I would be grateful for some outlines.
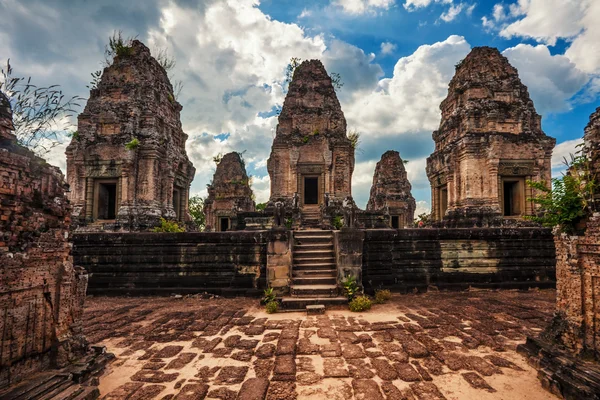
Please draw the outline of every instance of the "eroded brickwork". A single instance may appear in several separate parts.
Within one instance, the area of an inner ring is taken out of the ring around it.
[[[569,236],[565,234],[557,235],[555,241],[557,256],[557,309],[558,315],[550,329],[551,334],[576,354],[591,354],[600,361],[600,213],[596,205],[596,211],[588,218],[585,234],[581,236]],[[600,131],[600,107],[590,118],[590,123],[586,126],[584,139],[586,156],[592,161],[592,171],[596,178],[600,175],[600,159],[599,155]]]
[[[390,225],[394,228],[412,227],[416,205],[415,200],[411,193],[411,185],[407,177],[407,173],[402,159],[397,151],[388,151],[383,154],[381,159],[377,164],[374,175],[369,200],[366,209],[369,211],[383,211],[389,220]]]
[[[245,165],[239,153],[235,152],[231,152],[223,156],[222,160],[218,164],[212,182],[208,187],[208,196],[205,201],[204,206],[204,211],[206,219],[206,231],[224,231],[236,228],[237,220],[237,215],[240,213],[255,211],[255,203],[253,199],[253,193],[249,183],[249,178],[246,172]]]
[[[299,207],[324,205],[326,193],[331,203],[341,203],[345,197],[351,195],[351,180],[354,167],[354,149],[351,142],[346,135],[346,121],[330,78],[321,62],[316,59],[304,62],[296,68],[280,115],[276,133],[268,163],[268,170],[271,180],[271,203],[281,200],[292,206],[294,193],[299,193]]]
[[[191,220],[188,210],[189,187],[196,171],[184,151],[187,136],[182,130],[180,119],[181,105],[175,100],[173,88],[164,69],[151,55],[149,49],[135,39],[128,51],[115,57],[113,63],[104,70],[98,86],[90,91],[90,96],[84,111],[78,116],[78,130],[67,150],[67,177],[72,190],[70,197],[74,207],[73,216],[76,222],[82,225],[96,223],[85,228],[89,230],[106,229],[144,230],[156,225],[161,217],[186,222]]]
[[[433,133],[436,151],[427,159],[427,173],[432,189],[432,212],[434,221],[444,221],[445,226],[490,226],[499,225],[532,213],[535,207],[528,199],[535,195],[525,182],[530,180],[551,182],[551,155],[556,140],[545,135],[541,128],[541,116],[537,114],[526,87],[521,83],[517,71],[497,49],[488,47],[477,47],[457,66],[455,75],[449,85],[448,96],[440,105],[442,116],[439,129]]]
[[[7,100],[0,93],[0,333],[0,387],[21,379],[34,372],[50,366],[62,366],[81,354],[85,347],[85,340],[82,333],[81,320],[87,282],[87,275],[84,270],[73,266],[69,236],[70,215],[71,207],[65,196],[65,180],[59,169],[48,164],[28,150],[16,144],[16,138],[11,134],[12,126],[10,111]]]

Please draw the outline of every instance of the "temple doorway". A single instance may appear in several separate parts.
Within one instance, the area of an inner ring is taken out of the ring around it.
[[[319,177],[304,177],[304,205],[315,205],[319,204],[319,190],[318,185]]]
[[[95,202],[97,207],[96,210],[96,219],[105,220],[113,220],[116,218],[117,204],[117,181],[107,181],[105,182],[98,182]]]
[[[524,184],[523,179],[517,178],[510,179],[502,179],[502,204],[503,214],[505,217],[520,216],[524,208],[525,199],[524,190]]]
[[[227,217],[221,217],[220,220],[219,232],[225,232],[229,230],[230,228],[230,219]]]

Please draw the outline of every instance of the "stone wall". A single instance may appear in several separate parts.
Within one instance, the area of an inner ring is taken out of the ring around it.
[[[497,228],[482,228],[478,229],[436,229],[366,230],[363,254],[363,283],[367,289],[381,286],[400,291],[425,290],[429,287],[434,286],[440,289],[465,289],[471,286],[493,288],[508,288],[553,287],[555,280],[555,254],[552,236],[550,229],[530,228],[501,229]]]
[[[265,231],[240,231],[236,232],[182,233],[83,233],[74,235],[74,258],[76,263],[87,268],[92,273],[88,293],[100,295],[133,294],[149,294],[196,293],[204,291],[220,294],[261,294],[266,282],[267,244],[270,233]]]
[[[85,347],[81,324],[81,317],[87,282],[87,276],[83,270],[73,266],[69,238],[69,229],[71,208],[65,196],[65,182],[60,170],[15,143],[15,138],[10,132],[12,125],[0,120],[0,388],[32,373],[51,366],[61,367],[81,354]]]

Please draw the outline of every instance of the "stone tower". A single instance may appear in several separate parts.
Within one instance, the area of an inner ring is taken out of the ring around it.
[[[354,148],[346,133],[346,121],[330,78],[320,60],[305,61],[296,68],[284,102],[267,166],[271,181],[271,193],[270,202],[283,201],[289,206],[297,192],[300,208],[304,214],[310,209],[314,210],[324,203],[326,194],[332,204],[341,203],[346,196],[351,196],[351,180],[354,168]]]
[[[591,114],[589,122],[585,129],[584,139],[585,145],[585,156],[590,160],[591,170],[596,182],[600,182],[600,107],[599,107]],[[594,206],[595,210],[600,210],[600,190],[597,190],[595,194],[595,204]]]
[[[70,198],[74,206],[74,221],[81,223],[97,222],[87,228],[112,226],[129,230],[143,230],[156,225],[161,217],[186,222],[191,220],[188,210],[188,192],[195,170],[185,151],[187,136],[182,130],[180,119],[181,105],[174,99],[173,88],[164,69],[151,55],[149,49],[135,39],[128,51],[120,55],[116,55],[112,64],[104,70],[98,86],[90,91],[90,96],[84,111],[78,116],[78,130],[67,149],[67,178],[71,188]]]
[[[461,62],[457,65],[455,74],[449,85],[448,95],[440,106],[442,116],[439,129],[433,133],[435,151],[427,160],[427,173],[432,189],[432,216],[435,221],[444,221],[445,226],[481,226],[498,225],[509,219],[518,219],[533,212],[535,206],[527,199],[535,196],[525,182],[530,180],[551,182],[551,155],[556,141],[541,130],[541,116],[537,114],[526,87],[521,83],[517,71],[497,49],[488,47],[477,47]]]
[[[206,219],[206,231],[226,231],[235,228],[237,214],[241,212],[250,212],[255,211],[255,203],[253,199],[253,193],[249,183],[249,178],[246,172],[245,165],[239,153],[232,152],[225,155],[218,164],[212,182],[208,187],[208,196],[204,204],[204,211]]]
[[[416,204],[415,200],[411,193],[411,185],[407,177],[407,173],[402,159],[397,151],[390,150],[383,154],[381,160],[377,163],[373,179],[369,200],[366,207],[367,211],[379,211],[384,212],[389,219],[389,223],[392,228],[400,228],[412,226]]]

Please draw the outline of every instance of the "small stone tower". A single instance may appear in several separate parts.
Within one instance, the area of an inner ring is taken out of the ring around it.
[[[541,130],[541,116],[537,114],[526,87],[521,83],[517,71],[497,49],[488,47],[477,47],[461,62],[457,65],[455,74],[449,85],[448,95],[440,106],[442,116],[439,129],[433,133],[435,151],[427,160],[427,173],[432,189],[432,214],[434,221],[444,221],[445,226],[488,226],[499,225],[534,212],[534,204],[527,200],[536,194],[526,185],[526,180],[545,181],[550,185],[551,171],[551,155],[556,141]]]
[[[367,211],[382,211],[389,219],[389,225],[393,228],[401,228],[412,226],[416,204],[415,200],[411,193],[411,185],[407,177],[407,173],[402,159],[397,151],[390,150],[383,154],[381,160],[377,163],[373,179],[369,200],[366,207]]]
[[[600,107],[599,107],[591,114],[589,122],[584,131],[585,153],[586,157],[590,160],[590,168],[596,182],[600,182]],[[600,189],[598,189],[594,196],[595,202],[594,206],[595,210],[600,211]]]
[[[270,204],[280,200],[291,206],[295,193],[298,194],[299,206],[303,214],[315,213],[326,200],[333,204],[341,204],[344,198],[351,195],[351,181],[354,168],[354,148],[351,141],[346,134],[346,121],[330,78],[320,60],[303,61],[295,70],[284,102],[267,166],[271,181],[271,191]]]
[[[67,178],[71,188],[70,199],[74,206],[74,222],[89,226],[80,229],[101,229],[112,225],[114,229],[143,230],[156,225],[161,217],[178,220],[183,223],[191,220],[188,210],[188,192],[195,170],[185,151],[187,136],[182,130],[180,119],[181,105],[175,100],[172,86],[165,71],[143,43],[134,40],[124,53],[115,56],[112,64],[104,70],[98,86],[90,91],[90,96],[84,111],[78,116],[78,129],[67,149]]]
[[[237,218],[237,214],[241,212],[251,212],[255,211],[255,203],[253,199],[253,193],[249,183],[249,178],[246,172],[245,165],[239,153],[233,152],[225,154],[218,164],[212,182],[208,187],[208,196],[204,204],[204,211],[206,219],[206,231],[226,231],[236,228]]]

